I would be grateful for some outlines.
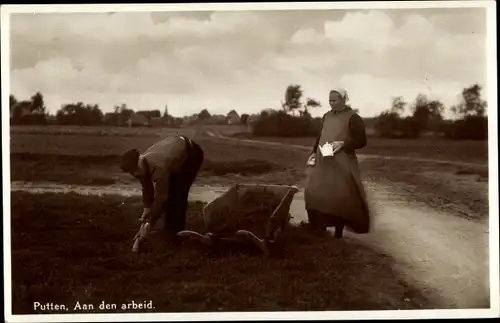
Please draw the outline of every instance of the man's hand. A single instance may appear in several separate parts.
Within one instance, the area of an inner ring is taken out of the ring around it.
[[[316,153],[312,153],[308,159],[307,164],[309,166],[314,166],[316,162]]]
[[[140,218],[140,222],[143,223],[145,223],[147,221],[149,216],[150,210],[149,208],[144,208],[143,212]]]
[[[344,141],[335,141],[332,143],[333,149],[333,155],[334,155],[341,150],[344,146]]]
[[[140,243],[145,239],[151,230],[152,227],[150,223],[149,222],[145,222],[147,223],[142,224],[139,230],[135,236],[134,239],[133,251],[136,252],[138,251]]]
[[[151,230],[152,226],[149,222],[144,223],[146,224],[141,225],[141,227],[138,233],[138,237],[140,240],[144,240],[148,234]]]

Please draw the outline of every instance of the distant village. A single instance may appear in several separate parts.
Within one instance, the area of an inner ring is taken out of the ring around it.
[[[124,104],[115,107],[113,112],[102,113],[98,105],[91,105],[80,102],[63,105],[55,114],[48,114],[43,100],[43,96],[37,92],[30,100],[17,101],[12,95],[10,104],[10,120],[12,125],[48,124],[57,125],[99,125],[129,127],[175,127],[188,126],[199,123],[217,125],[246,125],[257,119],[258,115],[239,114],[236,110],[231,110],[227,115],[217,114],[212,115],[205,109],[199,113],[188,116],[180,117],[175,117],[170,115],[166,106],[163,114],[158,110],[135,111],[129,108]]]
[[[186,116],[181,118],[169,117],[162,116],[158,110],[151,111],[141,111],[133,112],[125,118],[118,112],[112,112],[104,114],[103,122],[105,125],[116,126],[143,127],[181,126],[194,124],[200,122],[199,114],[195,114],[190,116]],[[230,125],[243,124],[240,116],[234,109],[226,115],[211,115],[203,120],[205,124]]]

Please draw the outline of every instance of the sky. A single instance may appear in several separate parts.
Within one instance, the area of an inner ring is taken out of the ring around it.
[[[448,107],[458,102],[458,97],[463,87],[478,83],[486,88],[486,10],[478,8],[446,9],[338,10],[194,11],[173,12],[63,13],[14,14],[11,18],[10,41],[11,58],[10,91],[18,100],[27,99],[37,91],[43,93],[48,111],[53,114],[64,104],[79,101],[90,104],[98,104],[104,112],[111,112],[116,105],[125,104],[136,111],[157,109],[163,112],[167,104],[170,114],[175,116],[190,115],[207,108],[211,114],[225,114],[233,109],[240,113],[257,113],[264,109],[280,109],[287,85],[301,84],[305,98],[310,97],[320,101],[323,107],[311,111],[313,116],[319,116],[328,111],[328,95],[331,88],[342,87],[347,89],[352,107],[358,109],[361,116],[372,117],[390,108],[392,97],[401,96],[408,102],[412,102],[419,92],[440,100]]]

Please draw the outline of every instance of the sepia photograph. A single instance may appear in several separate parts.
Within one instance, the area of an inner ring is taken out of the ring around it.
[[[499,259],[496,22],[495,1],[409,1],[354,2],[40,5],[1,5],[4,292],[5,322],[39,322],[197,320],[315,320],[419,318],[490,318],[499,316]]]

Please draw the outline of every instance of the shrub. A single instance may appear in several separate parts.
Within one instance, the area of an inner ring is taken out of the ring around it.
[[[315,123],[310,116],[304,116],[298,117],[290,115],[283,111],[271,111],[273,112],[266,111],[266,113],[262,113],[254,124],[253,127],[252,133],[254,136],[284,137],[294,137],[311,136],[316,134],[320,125],[318,127],[318,122]]]
[[[467,116],[463,119],[453,121],[453,122],[446,125],[444,131],[446,137],[450,139],[461,140],[467,139],[474,140],[486,140],[488,137],[488,122],[487,117],[474,115],[475,116]]]

